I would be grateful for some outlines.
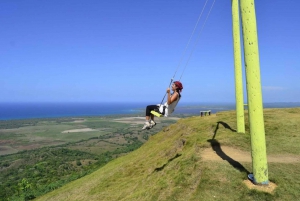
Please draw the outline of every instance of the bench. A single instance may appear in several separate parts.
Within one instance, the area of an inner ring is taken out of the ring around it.
[[[211,115],[211,110],[207,110],[209,111],[200,111],[201,118],[202,116]]]

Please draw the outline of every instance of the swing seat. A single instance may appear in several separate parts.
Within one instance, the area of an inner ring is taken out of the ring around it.
[[[157,111],[151,110],[153,111],[149,112],[157,117],[162,117],[165,116],[160,113],[156,112]]]

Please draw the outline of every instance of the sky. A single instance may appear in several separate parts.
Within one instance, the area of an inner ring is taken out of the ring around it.
[[[147,102],[151,104],[160,103],[174,75],[174,80],[179,80],[183,83],[182,102],[235,102],[235,88],[231,4],[230,0],[208,0],[204,10],[205,0],[153,0],[149,1],[91,0],[86,1],[80,0],[65,1],[57,0],[0,0],[0,102]],[[300,16],[299,11],[300,1],[265,0],[255,2],[258,37],[261,79],[263,102],[300,102]],[[245,71],[243,66],[244,98],[247,103]],[[203,13],[195,30],[195,26],[203,9]],[[212,4],[212,10],[208,16]],[[192,32],[194,36],[190,39]]]

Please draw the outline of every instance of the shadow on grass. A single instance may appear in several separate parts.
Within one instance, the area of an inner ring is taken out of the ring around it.
[[[224,153],[219,142],[215,139],[217,132],[217,131],[219,128],[219,124],[223,125],[226,129],[230,129],[232,132],[236,132],[236,130],[232,129],[227,123],[220,121],[216,123],[218,124],[217,125],[216,128],[214,132],[213,138],[206,141],[210,142],[212,148],[216,153],[219,157],[226,161],[235,168],[239,170],[241,172],[245,172],[247,175],[251,173],[241,164],[237,161],[236,161]]]
[[[160,171],[164,169],[167,164],[168,166],[169,162],[170,162],[177,158],[181,156],[181,154],[177,153],[173,158],[169,159],[167,163],[160,167],[156,168],[155,168],[154,172],[156,172]]]
[[[217,124],[216,128],[214,132],[214,136],[215,136],[217,131],[219,128],[219,124],[223,125],[224,127],[225,128],[231,130],[233,132],[238,132],[236,130],[231,128],[228,124],[222,121],[218,121]]]

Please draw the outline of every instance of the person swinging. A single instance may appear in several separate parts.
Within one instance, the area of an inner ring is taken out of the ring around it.
[[[146,108],[146,121],[142,129],[144,130],[146,129],[150,129],[157,124],[156,123],[154,120],[154,114],[160,114],[160,116],[164,116],[166,117],[172,113],[173,113],[175,108],[179,101],[181,97],[181,94],[180,94],[183,88],[183,86],[181,82],[179,81],[174,81],[171,87],[172,91],[174,92],[171,94],[170,88],[167,88],[167,92],[166,90],[167,96],[167,101],[165,104],[149,105]]]

